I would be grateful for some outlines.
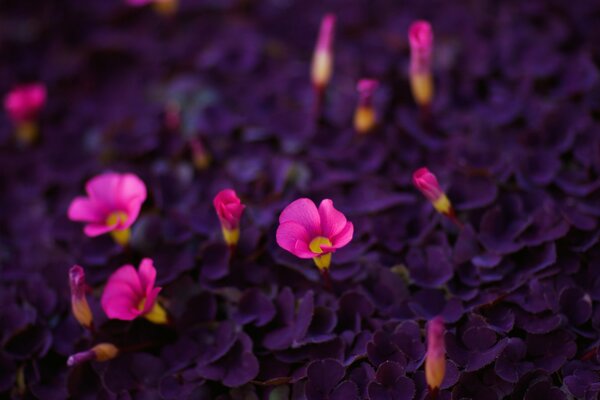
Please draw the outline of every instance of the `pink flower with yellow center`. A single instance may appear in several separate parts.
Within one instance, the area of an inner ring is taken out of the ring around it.
[[[68,210],[68,219],[87,223],[84,228],[84,233],[91,237],[98,236],[110,232],[115,240],[121,245],[125,245],[129,242],[130,234],[130,228],[138,217],[141,207],[147,196],[146,186],[135,174],[104,173],[93,178],[87,182],[86,187],[87,197],[78,197],[73,200]]]
[[[433,36],[431,25],[426,21],[420,20],[412,23],[410,27],[408,36],[411,53],[409,73],[412,93],[415,100],[418,105],[423,106],[429,105],[432,99],[434,91],[434,85],[431,70],[432,70]]]
[[[37,137],[38,128],[36,121],[41,110],[46,103],[47,93],[46,86],[41,83],[33,83],[31,84],[19,85],[12,90],[5,96],[4,105],[6,111],[9,117],[15,126],[18,139],[25,143],[32,143]]]
[[[245,206],[241,202],[235,191],[231,189],[225,189],[221,191],[214,197],[213,204],[221,224],[222,231],[225,242],[230,246],[235,246],[239,240],[240,232],[240,222]]]
[[[278,245],[300,258],[312,258],[318,268],[322,271],[327,271],[331,262],[331,254],[338,249],[349,243],[353,235],[353,224],[347,220],[344,214],[334,208],[332,200],[326,199],[321,202],[318,209],[312,200],[305,198],[301,198],[291,203],[284,209],[279,218],[279,225],[276,235]]]
[[[434,319],[430,320],[427,326],[427,350],[425,363],[426,381],[431,391],[438,391],[445,376],[446,362],[445,355],[444,324],[441,317],[435,317]]]
[[[108,317],[112,319],[131,320],[141,316],[155,323],[162,324],[167,322],[167,313],[157,301],[157,297],[162,288],[155,287],[156,271],[153,265],[153,261],[148,258],[144,258],[141,262],[138,271],[131,265],[124,265],[112,274],[109,278],[103,292],[101,299],[101,306]]]

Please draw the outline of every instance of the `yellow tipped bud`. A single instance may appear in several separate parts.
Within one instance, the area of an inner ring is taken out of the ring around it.
[[[445,194],[442,194],[439,198],[433,201],[432,203],[436,211],[445,215],[450,215],[452,211],[452,206],[449,199],[448,198]]]
[[[311,74],[313,85],[318,88],[323,88],[327,86],[330,80],[332,75],[333,65],[333,58],[331,54],[327,52],[322,51],[318,51],[315,55],[312,63],[312,67]]]
[[[16,136],[19,142],[25,145],[29,145],[35,142],[39,135],[39,131],[37,123],[34,121],[24,121],[26,122],[21,122],[17,124],[16,129]]]
[[[365,134],[370,132],[376,126],[377,122],[377,117],[375,111],[372,107],[359,106],[356,110],[354,116],[354,127],[358,134]]]
[[[93,316],[87,301],[85,293],[86,289],[85,276],[84,270],[81,266],[75,265],[69,271],[69,281],[71,293],[71,307],[73,315],[78,322],[87,329],[91,329],[93,322]]]
[[[223,226],[222,228],[222,232],[224,240],[228,246],[233,246],[237,245],[240,236],[240,232],[239,228],[231,229],[229,229]]]
[[[157,13],[164,16],[170,16],[174,15],[177,11],[178,7],[178,0],[154,0],[154,8]]]
[[[418,73],[416,74],[411,74],[410,81],[412,93],[416,103],[420,106],[425,106],[430,104],[432,100],[434,92],[434,85],[432,75],[429,73]]]

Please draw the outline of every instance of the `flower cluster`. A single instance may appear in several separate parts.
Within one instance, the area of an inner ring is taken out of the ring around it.
[[[567,2],[440,2],[433,9],[419,2],[284,2],[136,0],[82,2],[67,0],[59,7],[32,7],[17,1],[0,5],[3,111],[0,126],[0,299],[0,398],[82,399],[86,398],[368,400],[403,399],[595,399],[600,393],[600,97],[600,50],[597,43],[599,5],[595,1]]]

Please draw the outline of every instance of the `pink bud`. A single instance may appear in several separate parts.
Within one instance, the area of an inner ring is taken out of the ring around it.
[[[108,343],[100,343],[95,346],[89,350],[71,355],[67,361],[67,366],[72,367],[81,364],[85,362],[94,361],[98,361],[102,362],[107,361],[114,358],[118,355],[119,351],[117,347],[112,344]]]
[[[431,69],[431,62],[433,46],[433,34],[431,26],[427,21],[420,20],[413,22],[409,29],[409,41],[411,52],[411,61],[410,66],[411,74],[422,74],[429,73]]]
[[[12,121],[16,124],[27,122],[31,122],[36,119],[39,112],[46,102],[46,88],[44,84],[40,83],[32,83],[34,84],[21,85],[16,87],[5,96],[4,103],[5,109]]]
[[[432,173],[425,167],[423,167],[414,172],[413,177],[413,182],[416,187],[429,201],[434,202],[438,200],[444,194],[437,180],[436,176]]]
[[[360,134],[364,134],[369,132],[377,125],[377,118],[375,110],[373,106],[373,98],[375,90],[379,87],[379,81],[372,79],[361,79],[357,85],[357,90],[359,94],[359,101],[354,116],[354,129]]]
[[[379,86],[379,81],[372,79],[360,79],[357,85],[357,90],[359,94],[359,106],[372,106],[372,102],[373,98],[375,92]]]
[[[239,239],[239,229],[241,217],[245,208],[245,207],[233,189],[224,189],[215,196],[213,200],[213,204],[221,224],[224,238],[228,245],[236,245]]]
[[[445,356],[444,324],[441,317],[436,317],[429,321],[427,328],[427,351],[425,364],[426,380],[430,389],[438,389],[444,379],[446,363]]]
[[[87,286],[85,280],[85,274],[83,269],[81,266],[75,265],[69,271],[69,278],[71,294],[71,304],[72,312],[77,321],[83,326],[89,329],[92,327],[93,317],[86,298],[86,292]]]
[[[280,225],[277,230],[276,236],[279,246],[300,258],[312,258],[319,269],[324,270],[330,267],[331,253],[349,243],[353,235],[353,224],[347,220],[344,214],[334,208],[331,199],[326,199],[321,202],[318,209],[312,200],[305,198],[301,198],[288,205],[281,214],[279,220]]]
[[[312,68],[311,72],[313,85],[319,90],[322,90],[328,84],[332,74],[333,66],[333,42],[336,18],[334,14],[328,14],[323,17],[320,27],[320,29],[312,61]]]

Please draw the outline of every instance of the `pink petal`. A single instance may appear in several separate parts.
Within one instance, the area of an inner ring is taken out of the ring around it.
[[[318,236],[321,234],[320,218],[316,205],[310,199],[304,198],[296,200],[287,206],[282,212],[279,219],[280,224],[292,221],[303,226],[311,237]]]
[[[304,226],[292,221],[288,221],[280,224],[276,233],[276,240],[280,247],[300,257],[302,256],[296,254],[297,242],[304,243],[307,250],[311,237],[304,227]]]
[[[114,195],[116,207],[120,210],[126,210],[128,215],[128,221],[125,227],[129,227],[136,219],[139,213],[141,206],[147,197],[147,192],[145,184],[140,178],[133,174],[124,174],[119,176],[119,180],[115,189]]]
[[[303,259],[312,258],[319,255],[311,251],[307,242],[298,240],[294,245],[294,249],[292,253],[296,256]]]
[[[117,210],[116,195],[120,182],[120,175],[116,173],[104,173],[93,178],[86,183],[86,191],[91,199],[97,203],[99,207],[102,207],[107,215],[111,212]]]
[[[156,277],[156,270],[153,264],[153,261],[149,258],[144,258],[141,262],[139,268],[139,272],[138,274],[141,287],[144,294],[146,296],[151,292],[154,286]]]
[[[350,242],[353,236],[353,224],[348,221],[344,228],[335,236],[331,238],[332,246],[336,248],[340,248],[344,246]]]
[[[344,214],[334,208],[332,200],[328,199],[325,199],[320,203],[318,212],[319,212],[321,224],[321,235],[330,239],[340,233],[344,228],[346,226],[347,220]]]
[[[89,223],[91,224],[87,224],[84,228],[84,232],[87,236],[91,237],[95,237],[109,232],[113,230],[114,228],[113,226],[105,225],[107,224]]]
[[[76,197],[71,203],[68,210],[68,216],[70,220],[75,221],[101,223],[105,223],[106,216],[103,212],[101,208],[98,207],[96,203],[87,198],[83,197]]]
[[[148,294],[146,298],[146,301],[142,313],[145,314],[149,313],[152,309],[156,301],[156,299],[159,293],[162,289],[161,287],[156,287],[151,290]]]
[[[101,305],[107,316],[118,319],[129,320],[136,318],[140,313],[138,307],[141,301],[144,297],[141,286],[138,274],[134,267],[129,264],[120,268],[110,276],[104,290],[101,300]]]

